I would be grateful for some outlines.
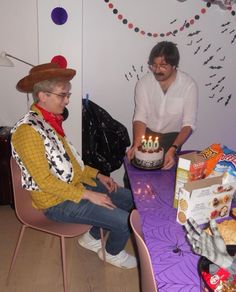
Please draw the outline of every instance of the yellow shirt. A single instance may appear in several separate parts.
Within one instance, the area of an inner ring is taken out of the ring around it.
[[[61,140],[70,159],[72,164],[74,174],[71,184],[60,180],[50,172],[48,161],[46,157],[44,143],[39,133],[29,125],[24,124],[19,126],[12,136],[12,143],[27,170],[39,187],[41,191],[31,191],[33,206],[38,209],[45,209],[58,204],[66,200],[70,200],[76,202],[80,201],[85,190],[83,183],[96,186],[94,179],[99,171],[86,165],[83,171],[73,155],[71,150],[66,141],[63,137],[57,134],[60,140]]]

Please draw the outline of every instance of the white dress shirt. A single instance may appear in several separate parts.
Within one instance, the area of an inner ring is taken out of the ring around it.
[[[149,129],[155,132],[165,133],[174,132],[179,132],[183,126],[190,126],[195,131],[198,103],[198,89],[196,83],[190,76],[183,72],[177,70],[176,80],[171,84],[166,93],[163,92],[158,81],[157,81],[152,73],[148,73],[137,82],[135,89],[135,107],[133,121],[140,121],[146,124]]]

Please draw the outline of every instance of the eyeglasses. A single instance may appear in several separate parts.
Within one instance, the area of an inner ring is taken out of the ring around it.
[[[156,71],[157,69],[164,70],[164,71],[168,70],[169,66],[173,67],[169,64],[153,64],[151,65],[150,66],[151,70]]]
[[[70,92],[66,93],[62,93],[58,94],[60,93],[56,93],[49,91],[45,91],[48,93],[53,94],[60,97],[64,99],[64,98],[68,97],[69,99],[72,93]]]

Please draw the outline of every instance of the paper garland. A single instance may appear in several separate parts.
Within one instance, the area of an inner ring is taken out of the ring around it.
[[[155,38],[159,36],[160,37],[164,37],[168,36],[173,35],[175,36],[177,33],[182,31],[186,28],[188,28],[195,23],[195,21],[199,20],[201,15],[197,14],[191,18],[182,25],[182,26],[175,29],[171,31],[158,33],[159,32],[147,32],[138,26],[134,25],[133,23],[128,21],[129,20],[123,16],[118,10],[118,9],[114,7],[110,0],[103,0],[108,4],[108,8],[112,10],[113,14],[116,15],[118,20],[122,21],[122,22],[125,26],[126,24],[128,29],[132,30],[137,33],[139,33],[143,36],[153,37]],[[204,7],[200,10],[200,14],[204,14],[206,13],[206,9],[211,7],[215,0],[211,0],[206,3],[206,8],[204,8]],[[231,15],[232,13],[233,17],[235,15],[235,11],[233,11],[231,6]]]

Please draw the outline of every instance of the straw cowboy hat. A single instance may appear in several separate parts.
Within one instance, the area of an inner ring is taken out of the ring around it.
[[[76,72],[75,70],[71,69],[67,69],[61,68],[58,64],[54,63],[47,63],[45,64],[37,65],[30,70],[28,75],[23,78],[18,82],[16,87],[19,91],[26,92],[31,92],[33,91],[33,87],[36,83],[47,80],[56,79],[66,80],[70,80],[75,76]]]

